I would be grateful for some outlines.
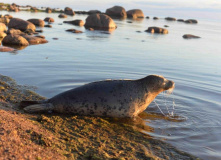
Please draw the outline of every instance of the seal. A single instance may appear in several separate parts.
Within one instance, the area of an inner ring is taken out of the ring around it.
[[[154,75],[149,75],[149,76],[136,80],[107,80],[95,82],[90,83],[79,87],[59,94],[47,100],[41,102],[37,102],[38,104],[31,105],[24,108],[24,112],[25,111],[29,113],[42,112],[55,112],[67,114],[71,114],[86,115],[94,116],[117,117],[128,117],[132,118],[135,117],[140,113],[144,111],[160,92],[171,89],[175,88],[175,83],[172,81],[167,79],[162,76]]]

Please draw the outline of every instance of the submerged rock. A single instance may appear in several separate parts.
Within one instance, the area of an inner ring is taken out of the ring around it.
[[[73,16],[75,15],[75,12],[71,9],[72,8],[66,7],[64,11],[65,14]]]
[[[28,19],[30,20],[26,20],[34,24],[35,26],[44,27],[45,22],[43,20],[39,19]]]
[[[165,20],[170,21],[176,21],[176,18],[170,17],[166,17]]]
[[[44,27],[51,28],[52,28],[52,25],[47,24],[49,25],[44,25]]]
[[[168,30],[163,28],[157,27],[148,27],[147,31],[146,29],[145,32],[154,33],[167,34],[168,34]]]
[[[196,39],[201,38],[201,37],[190,34],[187,34],[183,35],[183,38],[186,39]]]
[[[184,20],[183,19],[179,19],[176,21],[180,22],[184,22]]]
[[[108,16],[113,17],[122,18],[126,18],[127,16],[126,10],[124,8],[120,6],[114,6],[114,7],[106,9],[106,12],[105,12]]]
[[[29,44],[29,42],[23,37],[19,35],[7,35],[3,40],[3,42],[2,40],[3,45],[13,45],[24,46],[28,46]]]
[[[31,29],[33,31],[35,31],[36,28],[35,25],[28,21],[23,20],[18,18],[12,18],[9,23],[8,26],[8,28],[12,28],[21,30],[22,31],[26,31],[24,30]]]
[[[138,9],[133,9],[128,11],[127,12],[127,17],[130,18],[136,19],[137,18],[144,18],[144,14],[143,14],[142,10]]]
[[[79,20],[66,21],[62,22],[65,23],[66,23],[78,26],[84,26],[84,22],[85,21],[81,20],[77,19]]]
[[[66,32],[79,33],[84,33],[82,31],[74,29],[69,29],[65,31],[68,31]]]
[[[49,22],[54,22],[54,19],[50,17],[46,17],[44,20],[44,21]]]
[[[42,30],[37,30],[34,32],[42,33],[44,31]]]
[[[113,30],[117,28],[116,24],[115,23],[112,18],[111,19],[108,15],[102,14],[91,14],[93,15],[89,15],[86,20],[85,27],[88,28],[92,28],[100,30]]]
[[[48,43],[48,41],[46,39],[34,36],[26,35],[22,35],[22,37],[23,37],[30,43],[28,44],[33,44],[31,45],[35,44],[39,44]]]
[[[67,18],[67,15],[63,14],[61,14],[57,17],[62,18]]]
[[[199,22],[197,20],[193,19],[187,19],[189,20],[185,20],[184,22],[190,24],[197,24]]]

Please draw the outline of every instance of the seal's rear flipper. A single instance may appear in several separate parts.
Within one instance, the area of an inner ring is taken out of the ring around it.
[[[49,103],[45,103],[43,104],[37,104],[28,106],[24,108],[24,111],[30,113],[43,112],[52,111],[54,108],[53,104]]]
[[[21,101],[19,104],[19,108],[23,109],[24,108],[31,105],[37,104],[41,104],[45,102],[46,101]]]

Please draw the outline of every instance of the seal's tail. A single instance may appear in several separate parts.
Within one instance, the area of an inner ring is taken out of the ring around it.
[[[28,106],[24,108],[24,111],[30,113],[43,112],[52,111],[54,108],[53,104],[49,103],[45,103],[43,104],[37,104]]]

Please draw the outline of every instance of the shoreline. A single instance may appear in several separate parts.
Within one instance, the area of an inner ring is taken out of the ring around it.
[[[59,157],[63,159],[199,159],[194,156],[177,149],[171,145],[159,140],[155,139],[150,136],[140,132],[139,130],[140,122],[129,122],[125,123],[121,120],[102,117],[93,117],[73,115],[53,114],[27,114],[23,112],[23,110],[18,108],[18,105],[21,100],[41,100],[45,98],[30,90],[32,87],[18,85],[12,78],[6,76],[0,75],[0,110],[1,114],[0,121],[1,126],[0,135],[1,144],[0,155],[6,158],[19,158],[42,159],[46,158],[51,159],[55,157]],[[24,152],[27,148],[28,152]]]

